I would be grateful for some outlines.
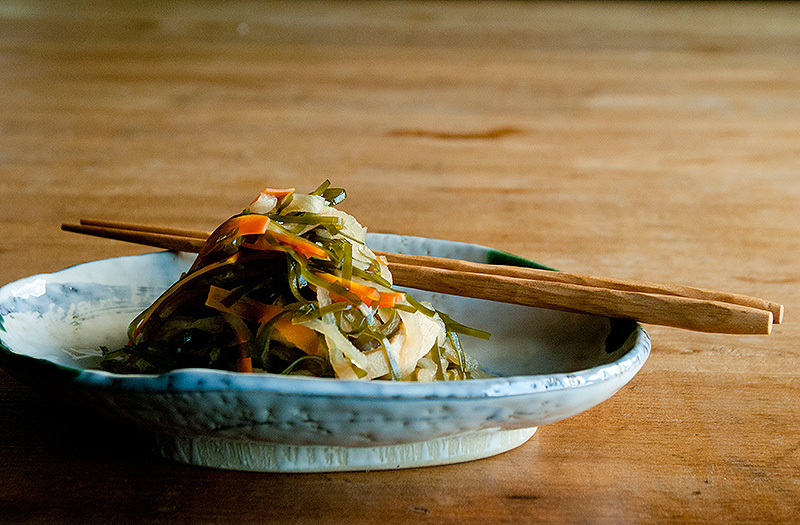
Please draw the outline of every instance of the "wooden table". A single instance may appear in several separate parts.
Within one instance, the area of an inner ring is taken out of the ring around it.
[[[800,53],[800,8],[797,4],[527,3],[129,3],[10,1],[0,6],[0,282],[95,259],[147,251],[142,247],[62,233],[58,224],[90,216],[206,229],[239,210],[266,185],[309,191],[326,178],[350,190],[344,208],[373,230],[489,244],[569,271],[693,285],[763,297],[786,304],[786,321],[769,336],[711,335],[650,326],[653,354],[640,374],[612,399],[576,417],[544,427],[526,445],[497,457],[459,465],[388,472],[280,475],[218,471],[165,462],[151,455],[145,436],[63,407],[0,372],[0,523],[257,522],[367,523],[400,522],[792,522],[800,519],[800,324]]]

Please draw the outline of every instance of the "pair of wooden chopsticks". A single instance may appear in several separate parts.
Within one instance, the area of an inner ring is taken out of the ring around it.
[[[530,306],[636,320],[642,323],[667,326],[705,332],[736,334],[770,334],[773,323],[781,324],[784,309],[782,305],[753,297],[682,286],[595,277],[569,273],[510,266],[494,265],[435,257],[376,252],[387,259],[396,285],[436,292]],[[99,220],[82,219],[79,224],[62,224],[62,230],[136,243],[176,251],[198,252],[209,232]]]

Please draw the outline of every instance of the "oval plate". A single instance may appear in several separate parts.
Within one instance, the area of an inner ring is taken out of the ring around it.
[[[0,288],[0,365],[25,384],[50,391],[65,400],[92,408],[110,418],[147,429],[156,435],[156,450],[165,457],[193,464],[229,469],[294,472],[404,468],[460,462],[486,457],[517,447],[532,436],[537,427],[572,416],[610,398],[640,370],[650,353],[650,338],[638,323],[417,291],[412,292],[417,299],[428,300],[460,322],[493,333],[489,341],[462,337],[463,346],[495,378],[469,381],[425,383],[369,382],[237,373],[205,369],[184,369],[161,375],[120,375],[98,370],[100,347],[117,348],[125,344],[126,325],[187,269],[195,255],[169,251],[90,262],[50,274],[31,276]],[[372,249],[503,264],[543,266],[506,253],[473,244],[386,234],[368,234],[368,243]]]

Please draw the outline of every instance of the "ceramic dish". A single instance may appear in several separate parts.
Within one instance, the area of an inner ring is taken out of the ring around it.
[[[227,469],[298,472],[403,468],[474,460],[507,451],[527,441],[539,426],[569,417],[608,399],[636,374],[650,354],[648,334],[637,323],[414,291],[415,298],[429,300],[457,320],[493,333],[489,341],[464,337],[463,345],[495,378],[469,381],[426,383],[367,382],[236,373],[203,369],[187,369],[161,375],[118,375],[96,370],[100,346],[115,348],[125,343],[126,326],[188,267],[194,255],[168,252],[94,261],[53,273],[29,277],[0,288],[0,365],[24,383],[53,392],[59,398],[86,405],[111,418],[148,429],[154,433],[157,452],[166,457],[189,463]],[[537,265],[514,256],[476,245],[385,234],[369,234],[368,245],[377,250],[433,255],[485,262]]]

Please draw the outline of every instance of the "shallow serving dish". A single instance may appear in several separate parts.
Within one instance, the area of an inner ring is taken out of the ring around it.
[[[58,397],[92,408],[109,417],[150,430],[155,435],[156,451],[165,457],[189,463],[229,469],[291,472],[384,469],[453,463],[487,457],[519,446],[530,438],[538,426],[564,419],[608,399],[638,372],[650,353],[650,337],[637,323],[416,291],[415,297],[428,300],[458,321],[493,333],[489,341],[463,337],[464,348],[497,378],[456,382],[420,383],[368,382],[237,373],[191,368],[161,375],[119,375],[96,370],[100,346],[115,348],[124,344],[127,325],[187,268],[194,255],[163,252],[91,262],[50,274],[32,276],[0,288],[0,366],[26,384],[54,392]],[[432,239],[371,233],[367,241],[373,249],[497,263],[537,265],[528,261],[481,246]]]

